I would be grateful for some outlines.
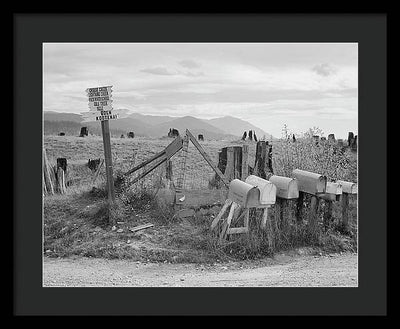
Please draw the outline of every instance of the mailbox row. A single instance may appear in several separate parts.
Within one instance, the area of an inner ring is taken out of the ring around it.
[[[327,182],[326,176],[302,170],[296,169],[293,173],[294,178],[272,175],[268,181],[257,176],[253,175],[248,176],[244,182],[238,179],[234,179],[229,186],[228,198],[245,208],[264,208],[276,203],[276,197],[284,199],[297,199],[299,196],[299,192],[303,192],[311,194],[323,199],[332,201],[336,201],[342,193],[357,194],[357,184],[350,182],[339,180],[335,182]]]

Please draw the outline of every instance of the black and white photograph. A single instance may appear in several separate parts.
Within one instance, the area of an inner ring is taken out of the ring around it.
[[[42,146],[42,288],[61,287],[161,287],[165,288],[210,287],[260,288],[301,287],[323,288],[332,287],[357,288],[359,283],[358,149],[364,138],[359,133],[359,44],[355,42],[42,42],[42,129],[43,133]]]

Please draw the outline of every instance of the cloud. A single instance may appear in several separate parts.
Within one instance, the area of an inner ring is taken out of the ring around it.
[[[190,68],[189,69],[193,68],[197,68],[201,66],[202,65],[192,60],[183,60],[177,63],[181,64],[180,65],[186,68]]]
[[[142,69],[139,71],[144,72],[157,75],[175,75],[178,73],[170,71],[167,68],[163,67],[154,67],[152,68],[148,68]]]
[[[327,63],[324,63],[316,65],[312,68],[312,72],[313,71],[319,75],[324,76],[329,76],[336,73],[337,72],[337,68],[336,68],[331,65]]]
[[[204,72],[193,72],[187,71],[189,72],[183,72],[185,73],[181,72],[181,74],[182,74],[189,77],[193,77],[204,76]]]

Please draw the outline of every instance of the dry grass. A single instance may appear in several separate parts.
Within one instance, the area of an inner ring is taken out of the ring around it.
[[[267,235],[259,226],[260,214],[255,213],[251,220],[250,234],[233,236],[221,245],[210,231],[210,223],[219,210],[213,209],[207,212],[198,212],[190,220],[178,220],[174,215],[174,210],[166,203],[156,197],[157,191],[164,186],[165,166],[162,165],[136,184],[123,186],[117,189],[117,204],[110,208],[105,200],[105,171],[103,166],[96,182],[92,182],[94,174],[87,166],[88,159],[103,158],[102,137],[73,137],[45,136],[44,144],[51,165],[59,157],[68,158],[68,179],[72,182],[65,195],[45,196],[44,201],[44,251],[51,250],[45,254],[56,256],[80,255],[84,256],[114,258],[148,259],[152,261],[185,262],[213,262],[217,260],[248,259],[270,255],[279,250],[310,246],[330,251],[357,250],[357,203],[355,197],[350,200],[351,231],[343,234],[339,223],[340,205],[334,204],[333,214],[334,220],[328,227],[318,226],[317,230],[310,231],[306,220],[298,224],[292,217],[285,225],[276,222],[272,247]],[[343,179],[357,182],[357,158],[352,152],[341,149],[329,142],[316,146],[310,135],[303,135],[294,143],[285,138],[273,142],[273,168],[275,174],[289,176],[294,168],[317,172],[326,175],[329,180]],[[139,137],[132,139],[111,138],[113,154],[114,176],[119,175],[151,156],[163,150],[172,140],[168,139],[148,139]],[[184,189],[207,189],[214,176],[213,171],[190,143]],[[214,162],[217,163],[217,153],[223,146],[242,145],[243,141],[229,142],[205,141],[201,143]],[[128,228],[148,222],[153,223],[155,227],[133,233]],[[178,153],[172,160],[175,183],[177,178],[180,158]],[[255,143],[251,143],[249,164],[254,165]],[[274,222],[274,207],[271,207],[271,217]],[[323,201],[321,201],[320,217],[323,209]],[[145,167],[137,172],[144,172]],[[305,200],[307,207],[310,200]]]

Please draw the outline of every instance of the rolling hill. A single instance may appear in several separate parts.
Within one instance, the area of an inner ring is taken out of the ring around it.
[[[128,117],[110,121],[110,130],[113,136],[118,136],[121,134],[126,134],[130,131],[134,132],[136,136],[142,136],[158,138],[166,136],[171,128],[177,129],[182,135],[187,128],[195,135],[203,134],[206,139],[225,139],[232,140],[240,138],[244,131],[255,130],[258,137],[262,138],[264,134],[268,139],[270,135],[259,128],[243,120],[228,116],[209,120],[200,119],[190,116],[178,117],[145,115],[138,113],[132,113]],[[66,113],[61,113],[53,111],[45,111],[43,116],[44,120],[44,133],[55,135],[62,131],[69,135],[79,135],[80,127],[85,126],[89,127],[89,133],[97,135],[101,135],[101,128],[99,122],[86,122],[82,123],[82,118],[80,114]]]

